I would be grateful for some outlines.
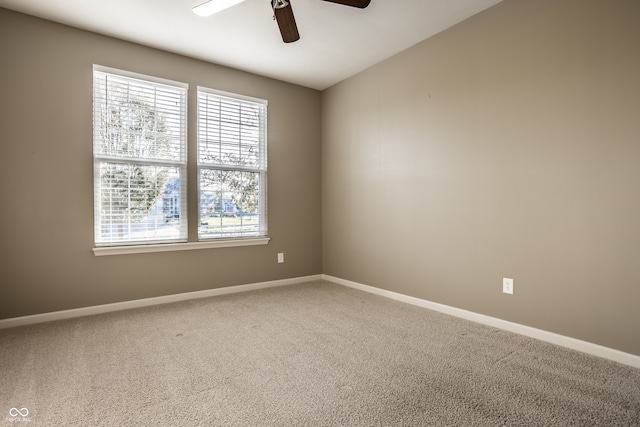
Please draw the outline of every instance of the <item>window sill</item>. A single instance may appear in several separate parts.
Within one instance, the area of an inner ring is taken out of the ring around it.
[[[164,252],[172,251],[193,250],[232,247],[263,245],[268,244],[270,238],[266,237],[261,237],[257,238],[226,239],[196,242],[163,244],[138,245],[132,246],[98,247],[93,248],[94,255],[98,256],[117,255],[143,253]]]

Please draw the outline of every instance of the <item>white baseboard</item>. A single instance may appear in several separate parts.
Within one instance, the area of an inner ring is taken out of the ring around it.
[[[274,287],[297,284],[319,280],[325,280],[330,282],[443,313],[512,332],[551,343],[634,367],[640,369],[640,356],[627,353],[592,343],[496,318],[402,294],[323,274],[234,286],[135,300],[33,315],[0,320],[0,329],[104,313],[181,301],[249,291]]]
[[[175,302],[242,292],[274,287],[290,285],[319,280],[322,280],[322,274],[286,279],[250,284],[232,286],[207,290],[183,293],[150,298],[114,303],[80,308],[0,320],[0,329],[52,321],[79,317],[129,309]]]
[[[592,355],[610,360],[640,369],[640,356],[635,355],[588,342],[546,331],[496,318],[445,305],[370,286],[323,274],[322,278],[327,281],[385,297],[447,314],[461,318],[512,332],[558,345]]]

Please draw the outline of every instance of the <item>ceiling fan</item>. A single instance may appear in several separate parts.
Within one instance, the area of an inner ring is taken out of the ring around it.
[[[291,0],[269,0],[274,13],[274,17],[279,27],[282,38],[285,43],[295,42],[300,38],[291,4]],[[234,5],[245,0],[210,0],[192,9],[195,13],[202,16],[207,16]],[[350,6],[363,9],[368,6],[371,0],[322,0],[325,1]]]

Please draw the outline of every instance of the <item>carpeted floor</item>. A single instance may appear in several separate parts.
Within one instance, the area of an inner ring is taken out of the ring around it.
[[[640,426],[640,370],[514,334],[326,282],[317,282],[203,299],[9,329],[0,331],[0,425],[57,426],[61,425],[104,426],[400,426]],[[26,419],[17,414],[12,408],[29,410]]]

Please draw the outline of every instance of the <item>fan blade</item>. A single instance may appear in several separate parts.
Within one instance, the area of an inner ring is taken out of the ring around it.
[[[274,15],[280,30],[284,42],[289,43],[297,41],[300,38],[290,2],[284,7],[274,7]]]
[[[369,5],[371,0],[323,0],[326,1],[344,5],[360,8],[365,8]]]

